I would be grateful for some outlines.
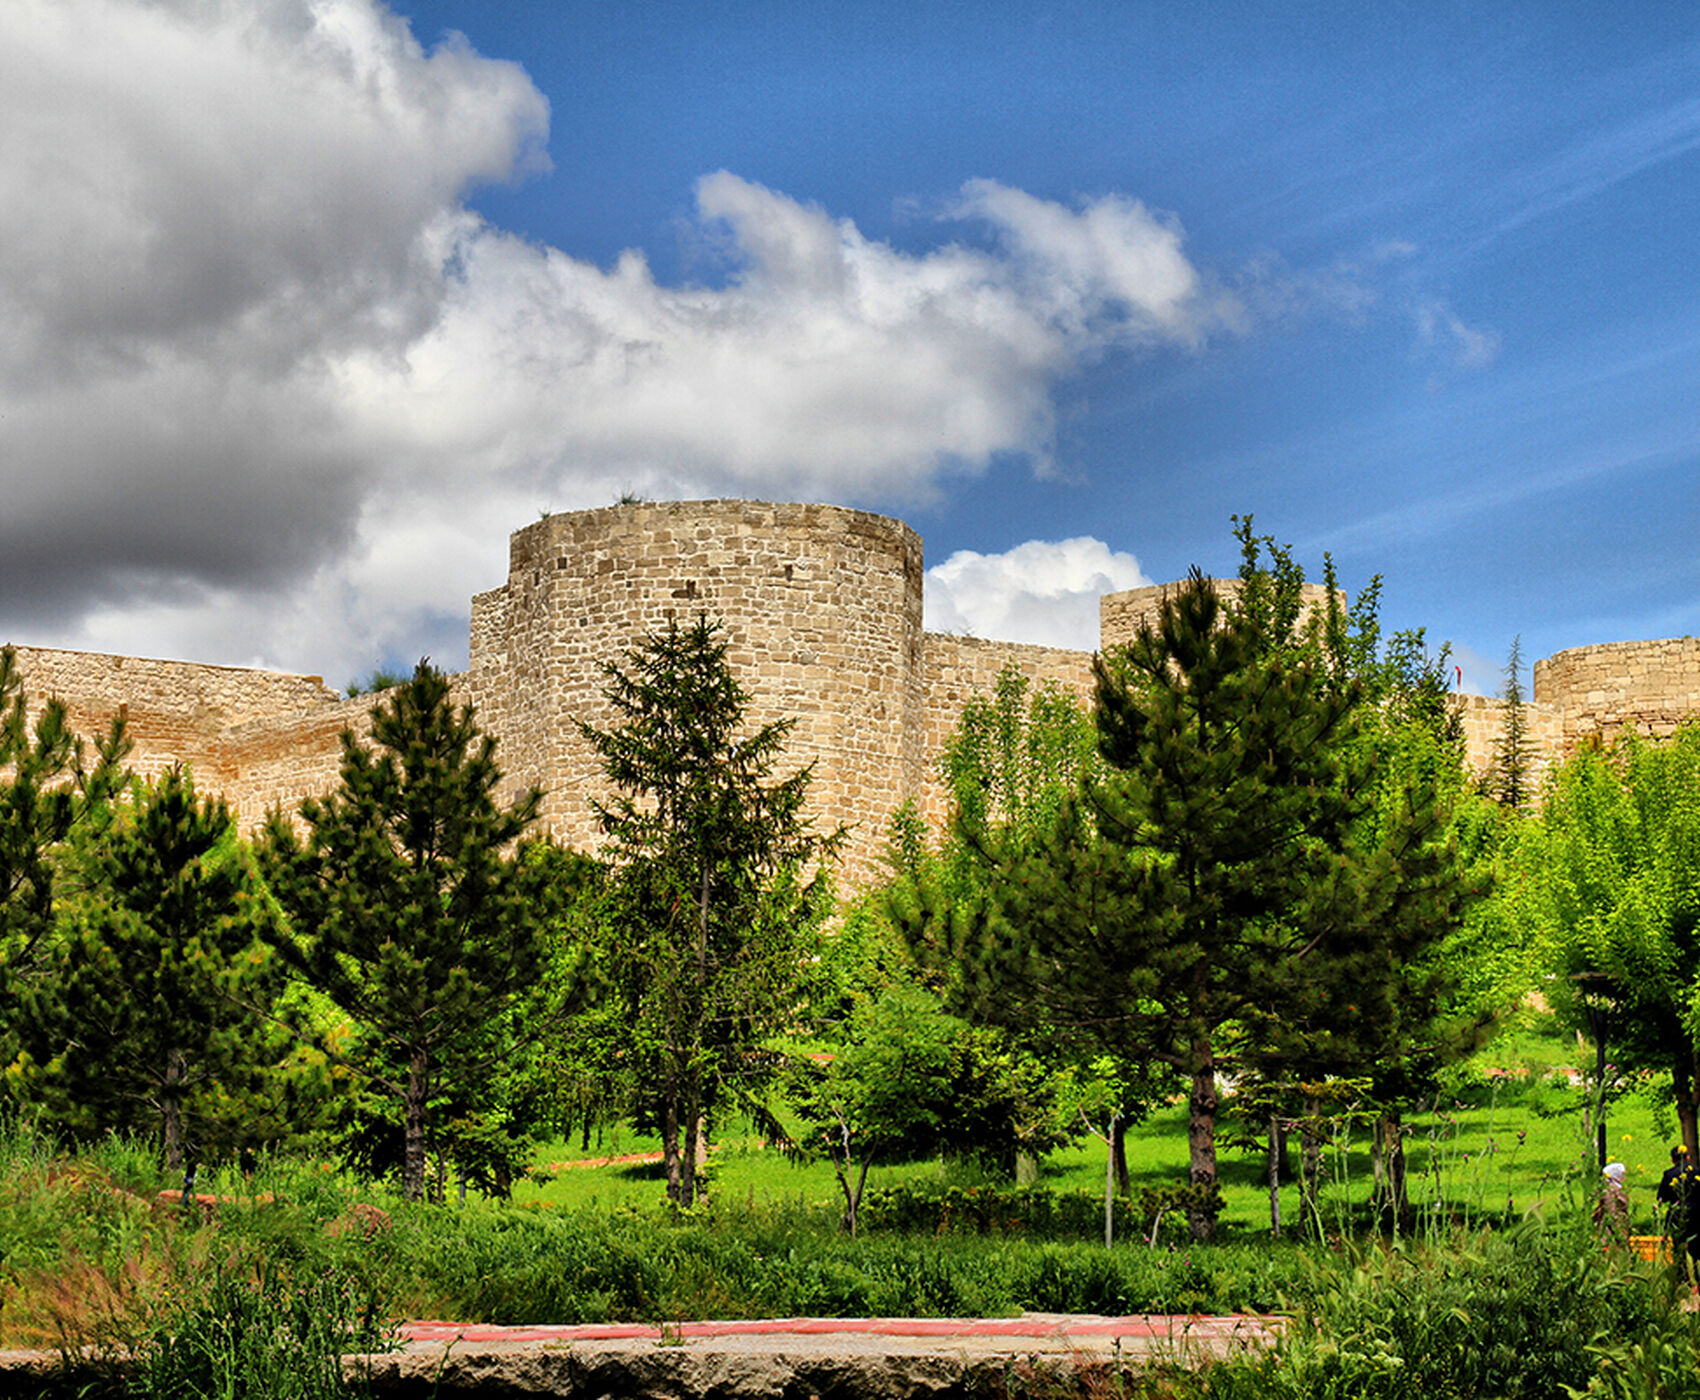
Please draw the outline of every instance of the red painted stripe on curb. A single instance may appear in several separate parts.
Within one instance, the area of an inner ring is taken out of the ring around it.
[[[1252,1315],[1136,1315],[1116,1318],[900,1319],[803,1318],[690,1322],[664,1327],[647,1324],[596,1324],[506,1327],[494,1325],[423,1321],[404,1324],[397,1330],[404,1339],[415,1342],[513,1343],[535,1341],[665,1340],[710,1337],[777,1335],[862,1335],[934,1338],[963,1337],[1053,1338],[1130,1336],[1179,1338],[1272,1332],[1271,1321]]]

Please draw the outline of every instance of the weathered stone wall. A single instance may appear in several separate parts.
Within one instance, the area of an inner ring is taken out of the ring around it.
[[[1145,586],[1103,595],[1100,600],[1100,647],[1105,649],[1130,644],[1143,624],[1155,622],[1165,597],[1181,586],[1178,582]],[[1305,614],[1322,606],[1328,591],[1321,585],[1307,583],[1301,587],[1302,609]],[[1238,595],[1241,585],[1237,578],[1210,580],[1219,597],[1231,598]]]
[[[937,761],[967,698],[988,692],[1006,663],[1090,699],[1090,653],[922,632],[922,541],[898,520],[839,507],[717,500],[626,505],[543,518],[511,536],[509,579],[472,599],[470,670],[453,679],[457,700],[475,704],[481,724],[497,737],[510,793],[533,783],[545,789],[544,820],[562,840],[590,849],[600,841],[589,800],[605,790],[599,767],[576,724],[612,724],[603,667],[673,618],[685,625],[701,613],[725,622],[733,665],[752,695],[751,720],[795,719],[784,766],[815,764],[811,808],[821,825],[853,824],[842,874],[851,885],[876,871],[890,813],[910,796],[935,828],[948,816]],[[136,744],[132,766],[148,776],[179,760],[191,766],[203,789],[230,799],[245,830],[335,785],[343,729],[367,730],[373,697],[343,701],[317,677],[34,648],[18,648],[23,680],[35,701],[59,695],[79,733],[96,735],[122,710]],[[1658,736],[1700,710],[1700,639],[1582,647],[1535,664],[1534,701],[1523,709],[1535,776],[1590,734],[1611,738],[1626,727]],[[1103,646],[1127,643],[1175,584],[1110,593],[1100,601]],[[1500,701],[1458,696],[1470,759],[1479,772],[1490,766],[1505,720]],[[1313,608],[1326,597],[1314,584],[1306,592]]]
[[[30,647],[16,647],[20,677],[34,709],[50,697],[63,701],[73,730],[91,739],[105,732],[115,714],[123,714],[133,747],[129,765],[142,776],[154,776],[174,763],[188,764],[205,791],[229,794],[239,763],[228,739],[231,729],[271,718],[309,714],[335,704],[338,698],[318,677],[241,668]]]
[[[948,796],[938,771],[945,745],[969,698],[991,694],[999,671],[1012,662],[1032,682],[1052,681],[1077,695],[1089,706],[1092,692],[1092,653],[929,632],[924,638],[923,693],[923,783],[917,797],[921,814],[933,830],[940,830],[949,816]]]
[[[1468,767],[1476,774],[1485,774],[1494,766],[1504,734],[1507,712],[1504,702],[1500,699],[1470,694],[1459,694],[1451,697],[1462,721]],[[1563,716],[1551,706],[1537,703],[1525,703],[1522,707],[1524,730],[1530,756],[1529,777],[1537,789],[1550,765],[1565,749],[1562,742]]]
[[[921,543],[913,531],[896,520],[838,507],[733,501],[640,503],[548,517],[513,534],[506,589],[480,596],[466,687],[500,744],[500,757],[513,782],[545,787],[544,820],[566,842],[593,847],[599,839],[589,799],[606,791],[599,766],[574,721],[605,728],[616,719],[605,698],[605,665],[673,619],[684,626],[703,613],[726,624],[730,660],[752,695],[751,722],[795,719],[784,766],[815,765],[810,805],[823,823],[844,819],[855,823],[844,866],[850,878],[869,869],[888,815],[920,782]]]
[[[1587,737],[1598,736],[1608,743],[1625,729],[1652,737],[1668,736],[1682,719],[1700,714],[1700,638],[1688,637],[1657,641],[1621,642],[1564,651],[1535,663],[1533,674],[1534,699],[1561,714],[1561,746],[1566,753]]]
[[[303,713],[256,719],[230,729],[224,737],[225,777],[222,792],[237,814],[240,831],[250,836],[274,809],[295,816],[303,798],[324,796],[337,786],[341,753],[340,735],[347,729],[364,738],[370,731],[370,712],[380,697],[364,695],[321,706]]]

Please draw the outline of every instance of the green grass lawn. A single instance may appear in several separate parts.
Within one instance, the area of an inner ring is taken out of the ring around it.
[[[1562,1078],[1565,1045],[1550,1038],[1526,1035],[1498,1042],[1478,1063],[1483,1072],[1516,1070],[1502,1090],[1485,1092],[1474,1106],[1448,1100],[1407,1116],[1407,1168],[1410,1194],[1419,1209],[1517,1215],[1574,1209],[1584,1198],[1594,1148],[1583,1140],[1584,1091]],[[574,1162],[659,1152],[659,1140],[612,1127],[583,1147],[580,1142],[546,1144],[536,1158],[549,1180],[519,1186],[514,1199],[551,1209],[656,1207],[665,1195],[660,1163],[571,1166]],[[711,1193],[722,1200],[800,1204],[835,1213],[841,1197],[829,1162],[800,1163],[760,1142],[745,1125],[735,1123],[717,1139],[711,1167]],[[1608,1109],[1608,1154],[1626,1164],[1634,1231],[1656,1234],[1660,1215],[1653,1193],[1667,1162],[1670,1138],[1660,1135],[1652,1097],[1637,1092]],[[1231,1144],[1243,1127],[1225,1114],[1219,1125],[1219,1173],[1227,1206],[1221,1222],[1226,1233],[1244,1237],[1268,1232],[1270,1219],[1265,1156]],[[1177,1103],[1131,1130],[1127,1145],[1134,1190],[1175,1184],[1187,1174],[1186,1107]],[[1373,1185],[1368,1126],[1346,1124],[1324,1153],[1323,1217],[1328,1225],[1367,1200]],[[1089,1140],[1051,1154],[1041,1165],[1040,1184],[1059,1190],[1103,1191],[1104,1147]],[[869,1189],[902,1184],[973,1184],[985,1178],[970,1164],[932,1163],[874,1167]],[[1282,1221],[1288,1228],[1297,1223],[1298,1186],[1288,1181],[1281,1192]],[[1296,1168],[1299,1153],[1295,1137],[1290,1158]]]

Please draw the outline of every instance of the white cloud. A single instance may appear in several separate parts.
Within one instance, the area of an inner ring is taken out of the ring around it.
[[[1420,347],[1451,367],[1462,371],[1484,368],[1496,359],[1500,348],[1500,336],[1491,329],[1467,325],[1442,298],[1429,298],[1418,303],[1414,310]]]
[[[960,632],[987,638],[1093,651],[1099,646],[1099,599],[1103,593],[1150,585],[1134,555],[1113,550],[1093,537],[1078,537],[1057,542],[1027,541],[1000,555],[961,550],[925,573],[925,626],[931,631]]]
[[[903,253],[818,208],[721,171],[697,185],[697,223],[727,260],[712,286],[662,286],[637,250],[604,268],[491,228],[464,207],[469,190],[542,167],[548,105],[522,71],[451,40],[427,52],[377,0],[11,0],[0,19],[0,450],[8,506],[0,520],[0,633],[21,640],[302,667],[340,680],[387,654],[464,656],[467,595],[503,577],[506,534],[546,509],[604,504],[628,487],[656,496],[744,493],[880,504],[923,497],[1002,452],[1049,460],[1057,381],[1111,348],[1196,345],[1239,313],[1188,261],[1179,224],[1116,194],[1062,205],[987,181],[971,181],[949,205],[934,248]],[[1010,587],[1008,626],[1063,604]],[[970,625],[997,630],[963,593]]]

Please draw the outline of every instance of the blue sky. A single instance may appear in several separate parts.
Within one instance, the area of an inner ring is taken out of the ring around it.
[[[501,581],[507,532],[544,510],[605,504],[623,491],[825,499],[901,515],[926,537],[931,625],[1077,644],[1095,589],[1234,567],[1229,515],[1247,512],[1314,569],[1330,551],[1348,587],[1385,576],[1384,621],[1454,643],[1472,686],[1490,691],[1513,635],[1528,659],[1579,644],[1700,632],[1700,278],[1700,10],[1689,4],[588,4],[273,0],[267,7],[27,0],[1,17],[0,221],[0,464],[13,504],[0,524],[0,628],[15,640],[279,665],[342,678],[423,652],[463,661],[466,594]]]

